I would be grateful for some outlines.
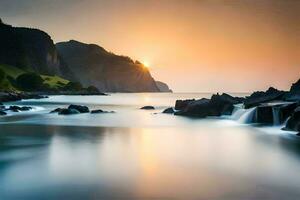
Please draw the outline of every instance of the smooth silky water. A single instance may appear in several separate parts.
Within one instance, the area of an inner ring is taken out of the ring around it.
[[[257,127],[246,125],[233,117],[202,119],[196,119],[160,113],[163,109],[174,105],[176,99],[180,99],[210,97],[210,94],[160,94],[143,93],[139,94],[112,94],[108,96],[55,96],[45,99],[20,101],[12,104],[34,106],[36,110],[0,117],[0,199],[118,199],[216,199],[220,200],[229,199],[300,199],[300,146],[299,139],[293,134],[281,131],[279,127]],[[65,107],[71,103],[88,105],[91,109],[101,109],[117,113],[89,114],[82,114],[66,116],[48,113],[58,107]],[[138,109],[146,105],[153,105],[158,109],[150,111]],[[241,116],[244,112],[235,114]]]

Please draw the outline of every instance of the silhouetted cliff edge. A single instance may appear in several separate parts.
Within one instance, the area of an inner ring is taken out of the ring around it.
[[[57,43],[56,46],[60,55],[62,56],[77,80],[83,84],[83,86],[92,85],[96,86],[100,90],[106,92],[160,92],[160,91],[150,73],[149,70],[137,61],[133,61],[130,57],[116,55],[95,44],[86,44],[73,40],[66,42]]]

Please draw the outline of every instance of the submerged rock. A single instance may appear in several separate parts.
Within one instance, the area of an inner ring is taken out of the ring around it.
[[[156,108],[152,106],[144,106],[139,109],[150,110],[154,110]]]
[[[0,115],[3,116],[3,115],[7,115],[7,113],[3,111],[0,111]]]
[[[66,108],[61,109],[58,113],[60,115],[66,115],[77,114],[81,113],[76,109]]]
[[[91,114],[104,113],[104,111],[100,109],[96,109],[98,110],[93,110],[92,109]]]
[[[113,111],[104,111],[100,109],[96,109],[98,110],[92,110],[91,113],[92,114],[107,113],[116,113]]]
[[[23,107],[17,106],[11,106],[6,110],[11,110],[12,112],[27,111],[31,110],[32,108],[33,107],[25,106],[21,106]]]
[[[64,109],[65,108],[57,108],[51,111],[49,112],[52,113],[58,113]]]
[[[172,114],[175,112],[173,108],[171,107],[170,107],[166,109],[161,113]]]
[[[87,106],[77,105],[72,105],[74,104],[71,105],[67,108],[72,109],[74,109],[80,112],[81,113],[88,113],[89,112],[89,108]]]

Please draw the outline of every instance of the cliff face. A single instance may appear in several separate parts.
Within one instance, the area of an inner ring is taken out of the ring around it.
[[[56,44],[59,53],[66,62],[75,77],[75,79],[80,81],[85,86],[92,85],[96,86],[100,90],[106,92],[158,92],[160,91],[150,73],[140,62],[134,62],[131,58],[123,56],[119,56],[112,53],[108,52],[102,47],[92,44],[86,44],[72,40],[70,41]]]
[[[160,81],[156,81],[156,84],[160,91],[161,92],[168,92],[172,93],[172,91],[166,83]]]
[[[70,71],[67,65],[63,61],[59,55],[53,42],[50,36],[46,33],[42,31],[36,29],[24,28],[16,28],[6,24],[0,23],[0,64],[4,64],[14,66],[24,70],[33,71],[40,74],[51,75],[58,75],[63,76],[70,79],[73,79],[72,73]]]

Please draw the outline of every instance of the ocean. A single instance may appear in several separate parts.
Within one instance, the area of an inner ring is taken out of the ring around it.
[[[124,199],[128,200],[169,199],[230,200],[240,199],[244,200],[261,199],[299,199],[300,195],[300,141],[294,133],[281,131],[281,125],[265,127],[246,124],[234,117],[227,116],[199,119],[160,113],[167,107],[174,106],[176,99],[209,98],[212,94],[190,93],[114,93],[107,96],[51,96],[45,99],[31,100],[10,103],[6,105],[26,105],[34,107],[33,111],[18,113],[11,113],[7,116],[0,118],[0,200],[10,199],[99,199],[107,200]],[[59,107],[66,107],[71,104],[87,105],[91,110],[98,109],[116,112],[95,114],[87,113],[67,116],[48,112]],[[154,106],[156,110],[142,110],[138,108],[148,105]],[[246,94],[234,94],[242,97]]]

